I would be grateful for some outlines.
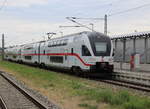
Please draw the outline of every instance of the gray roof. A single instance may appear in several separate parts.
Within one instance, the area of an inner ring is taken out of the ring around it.
[[[113,38],[111,39],[117,39],[126,38],[139,37],[150,36],[150,31],[145,31],[147,32],[137,32],[129,34],[117,35],[110,36]]]

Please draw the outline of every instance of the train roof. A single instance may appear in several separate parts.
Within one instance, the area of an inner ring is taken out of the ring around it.
[[[86,31],[82,31],[84,32],[74,33],[76,34],[71,34],[60,37],[49,39],[48,41],[55,39],[59,39],[63,38],[74,37],[78,35],[85,34],[89,35],[87,36],[92,36],[98,34],[102,36],[106,36],[105,34],[98,32],[92,31],[94,32]],[[108,37],[109,36],[107,36],[107,37]]]
[[[83,34],[90,34],[92,32],[88,31],[82,31],[84,32],[75,33],[67,35],[60,37],[58,37],[50,39],[49,40],[55,39],[64,38],[75,36]]]
[[[24,45],[12,46],[6,48],[12,48],[17,47],[24,46],[32,44],[46,42],[52,40],[64,38],[73,37],[78,36],[76,35],[87,34],[88,36],[92,35],[91,36],[98,34],[102,35],[103,36],[107,36],[105,34],[98,32],[93,31],[93,32],[88,31],[85,31],[77,33],[67,35],[60,37],[53,38],[45,41],[40,41],[32,43],[22,44]]]
[[[150,37],[150,31],[146,31],[144,32],[138,32],[127,34],[119,35],[115,35],[111,36],[112,38],[110,39],[118,39],[131,38],[136,38],[136,37],[140,38],[145,37],[145,36]]]

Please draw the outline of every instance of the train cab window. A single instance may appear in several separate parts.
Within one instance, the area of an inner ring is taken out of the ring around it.
[[[91,54],[88,48],[84,45],[82,45],[82,56],[91,56]]]
[[[95,44],[96,52],[100,53],[104,53],[103,52],[105,53],[107,50],[107,43],[105,42],[95,42]]]

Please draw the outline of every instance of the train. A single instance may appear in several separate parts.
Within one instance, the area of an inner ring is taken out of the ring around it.
[[[97,32],[93,32],[85,31],[83,32],[77,33],[64,36],[50,39],[45,41],[41,41],[39,42],[21,45],[13,47],[7,47],[5,50],[5,59],[8,60],[17,62],[22,63],[26,63],[36,65],[44,66],[58,69],[62,69],[69,70],[73,72],[80,72],[78,71],[85,72],[91,72],[89,73],[95,72],[100,74],[105,72],[109,73],[113,72],[114,67],[113,64],[113,45],[111,39],[107,35]]]

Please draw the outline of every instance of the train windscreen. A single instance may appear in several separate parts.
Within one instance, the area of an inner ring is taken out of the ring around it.
[[[103,34],[95,32],[92,33],[88,36],[89,38],[92,49],[95,56],[110,56],[111,50],[111,39],[107,36]]]
[[[102,53],[100,52],[106,52],[107,50],[107,43],[103,42],[95,42],[95,46],[96,52]]]

